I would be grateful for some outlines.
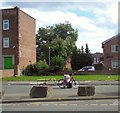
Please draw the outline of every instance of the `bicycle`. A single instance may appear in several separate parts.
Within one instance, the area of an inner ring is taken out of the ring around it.
[[[75,80],[73,76],[72,76],[69,83],[68,83],[63,79],[58,80],[58,81],[57,85],[61,88],[77,88],[79,84],[80,83],[76,80]]]

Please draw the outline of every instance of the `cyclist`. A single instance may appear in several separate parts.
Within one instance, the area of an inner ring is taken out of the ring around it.
[[[64,73],[64,82],[66,83],[67,87],[67,88],[71,88],[72,86],[71,82],[70,81],[70,75],[66,73],[65,75]]]

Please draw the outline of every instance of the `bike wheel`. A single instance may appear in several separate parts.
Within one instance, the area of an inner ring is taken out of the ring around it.
[[[58,80],[58,84],[57,85],[61,88],[66,88],[66,85],[63,79],[59,79],[61,80]]]

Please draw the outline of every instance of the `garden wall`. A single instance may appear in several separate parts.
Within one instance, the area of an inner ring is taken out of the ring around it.
[[[4,78],[5,77],[10,77],[14,75],[14,70],[12,69],[10,70],[0,70],[0,74],[1,76],[0,77]]]

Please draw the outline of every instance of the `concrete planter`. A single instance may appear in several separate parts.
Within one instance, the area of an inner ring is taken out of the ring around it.
[[[77,95],[80,96],[94,96],[95,92],[95,87],[93,86],[79,86],[78,89]]]
[[[48,93],[49,95],[50,89],[51,88],[44,86],[33,86],[31,90],[30,91],[30,97],[33,98],[42,98],[47,97]]]

